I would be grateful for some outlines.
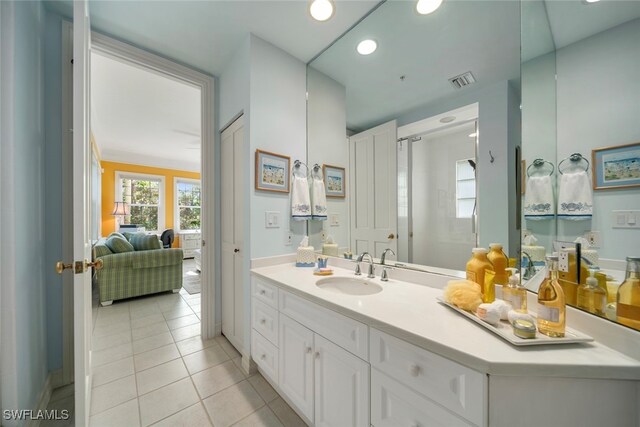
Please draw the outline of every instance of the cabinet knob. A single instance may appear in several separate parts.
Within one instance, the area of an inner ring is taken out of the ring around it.
[[[236,248],[235,250],[234,248],[234,253],[239,253],[240,251],[240,249]]]
[[[263,289],[262,289],[259,291],[260,295],[265,295],[266,293],[267,292]]]
[[[421,427],[420,423],[416,421],[415,421],[411,423],[411,427]]]
[[[409,366],[409,372],[411,376],[416,377],[420,375],[421,369],[419,365],[413,364]]]
[[[263,353],[260,357],[261,360],[265,360],[266,358],[266,354]]]
[[[260,324],[264,325],[266,323],[266,319],[262,318],[261,320],[260,318]]]
[[[315,354],[315,358],[318,358],[316,359],[320,358],[320,353],[318,350]]]
[[[312,349],[313,351],[312,347],[307,347],[306,349],[306,353],[308,354],[312,353]]]

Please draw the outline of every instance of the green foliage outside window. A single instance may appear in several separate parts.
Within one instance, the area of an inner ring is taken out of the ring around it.
[[[177,195],[179,214],[179,226],[181,230],[195,230],[200,229],[201,197],[200,183],[182,182],[178,182],[177,187]]]
[[[129,205],[130,215],[125,216],[124,221],[125,224],[136,224],[143,227],[147,230],[159,230],[158,224],[158,220],[160,197],[160,182],[146,179],[122,178],[122,191],[123,201]]]

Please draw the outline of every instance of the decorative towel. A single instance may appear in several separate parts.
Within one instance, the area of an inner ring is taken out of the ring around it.
[[[524,211],[525,219],[530,220],[546,220],[554,218],[555,214],[555,204],[551,176],[530,176],[527,181],[524,205]]]
[[[327,220],[327,205],[325,187],[323,179],[320,177],[313,176],[312,179],[311,195],[312,203],[312,219],[322,221]]]
[[[311,219],[311,211],[310,196],[308,180],[306,176],[298,176],[294,173],[292,176],[292,182],[291,201],[292,219],[298,221],[302,221]]]
[[[580,171],[571,173],[567,172],[561,175],[559,187],[558,200],[558,216],[560,219],[577,221],[582,220],[591,220],[593,211],[593,203],[592,184],[586,171]]]

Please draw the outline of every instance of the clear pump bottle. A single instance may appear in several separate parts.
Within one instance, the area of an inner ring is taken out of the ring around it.
[[[618,289],[617,296],[617,321],[620,323],[640,331],[640,257],[626,257],[627,263],[625,280]]]
[[[551,337],[564,337],[565,333],[566,317],[566,312],[565,297],[562,288],[558,282],[558,256],[554,255],[546,257],[547,263],[547,277],[540,286],[538,292],[538,301],[537,324],[539,332]]]
[[[527,313],[527,290],[520,282],[520,275],[516,273],[517,269],[515,268],[505,268],[506,271],[510,272],[510,275],[508,279],[508,285],[503,288],[503,300],[509,303],[516,312]]]
[[[585,284],[579,286],[577,293],[577,307],[599,316],[605,316],[605,312],[607,301],[607,294],[599,285],[598,280],[595,273],[599,270],[596,266],[589,269],[589,276],[586,280]]]

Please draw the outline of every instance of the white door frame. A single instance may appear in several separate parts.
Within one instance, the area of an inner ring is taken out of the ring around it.
[[[212,338],[217,334],[215,320],[215,227],[215,176],[214,167],[215,163],[214,114],[214,79],[210,76],[161,57],[98,33],[92,32],[92,51],[195,87],[201,91],[201,138],[202,144],[201,157],[202,207],[203,214],[201,223],[202,237],[202,259],[201,334],[204,339]],[[69,383],[73,378],[73,320],[66,318],[72,316],[73,298],[73,289],[65,283],[63,287],[63,313],[67,313],[63,318],[63,378]],[[71,46],[72,39],[67,38],[68,31],[72,34],[72,23],[63,22],[63,125],[63,129],[72,129],[69,125],[71,118],[70,112],[72,103],[65,88],[71,80],[71,65],[64,55]],[[70,168],[63,165],[63,183],[71,183]],[[63,224],[63,236],[69,236],[72,224]],[[71,242],[63,241],[63,254],[72,247]],[[63,209],[69,209],[70,203],[63,201]],[[66,138],[63,139],[63,150],[67,149]],[[69,218],[70,214],[62,217]],[[69,158],[63,155],[63,159]]]

